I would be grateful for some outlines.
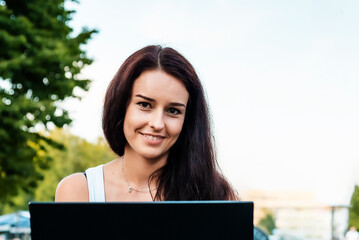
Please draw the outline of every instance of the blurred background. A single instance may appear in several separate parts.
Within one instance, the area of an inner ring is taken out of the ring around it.
[[[106,88],[119,67],[130,54],[146,45],[159,44],[175,48],[193,64],[205,88],[211,111],[219,164],[224,174],[238,191],[242,199],[255,202],[254,223],[274,239],[343,239],[350,225],[359,227],[359,190],[356,186],[359,182],[359,8],[359,0],[246,1],[242,0],[180,1],[135,1],[93,0],[71,1],[55,0],[50,3],[44,0],[19,1],[11,0],[0,0],[0,142],[0,214],[9,214],[19,210],[27,210],[27,201],[53,201],[56,185],[65,176],[111,160],[116,157],[107,147],[101,128],[102,105]]]

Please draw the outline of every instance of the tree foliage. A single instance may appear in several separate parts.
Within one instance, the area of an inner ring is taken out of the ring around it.
[[[51,132],[49,138],[64,145],[64,149],[59,149],[54,147],[48,146],[47,151],[48,156],[52,158],[48,169],[40,170],[42,175],[44,176],[43,180],[39,181],[35,190],[31,195],[22,191],[14,199],[13,203],[4,206],[3,213],[7,213],[19,210],[27,209],[28,201],[54,201],[54,198],[57,185],[64,177],[76,172],[83,172],[88,168],[96,166],[110,161],[116,158],[116,156],[109,148],[105,140],[101,138],[98,139],[97,143],[91,143],[85,140],[71,134],[67,130],[61,129],[56,129]]]
[[[359,228],[359,187],[357,184],[354,189],[354,191],[352,195],[350,205],[351,203],[351,207],[349,211],[349,226],[355,226],[358,230]]]
[[[274,215],[273,214],[271,211],[267,210],[265,210],[266,215],[258,222],[258,227],[268,234],[269,235],[273,234],[273,230],[276,228]]]
[[[64,0],[0,0],[0,117],[0,205],[10,201],[20,190],[30,193],[36,186],[37,181],[42,179],[41,169],[48,167],[50,158],[46,151],[46,146],[60,147],[62,146],[39,132],[39,128],[47,130],[52,126],[61,127],[71,122],[67,112],[59,106],[58,102],[68,97],[76,97],[73,90],[77,87],[84,90],[88,90],[90,79],[80,79],[79,74],[82,68],[92,62],[81,47],[87,42],[96,31],[84,29],[81,33],[75,35],[68,24],[74,11],[65,10]]]

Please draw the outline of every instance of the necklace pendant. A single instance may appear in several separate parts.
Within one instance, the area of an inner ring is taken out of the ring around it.
[[[131,193],[133,189],[131,186],[130,187],[129,185],[128,192]]]

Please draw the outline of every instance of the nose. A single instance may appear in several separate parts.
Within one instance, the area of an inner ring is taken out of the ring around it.
[[[164,127],[165,126],[163,118],[163,112],[161,111],[154,111],[151,115],[151,117],[149,123],[148,123],[150,127],[154,129],[156,131],[161,131]]]

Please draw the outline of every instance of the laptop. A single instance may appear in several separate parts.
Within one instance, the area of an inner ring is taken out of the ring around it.
[[[141,240],[147,239],[166,240],[196,240],[200,239],[209,240],[213,239],[220,240],[229,240],[233,239],[248,240],[253,240],[253,202],[225,201],[165,201],[161,202],[141,202],[91,203],[75,203],[33,202],[29,203],[32,240],[98,239]]]

